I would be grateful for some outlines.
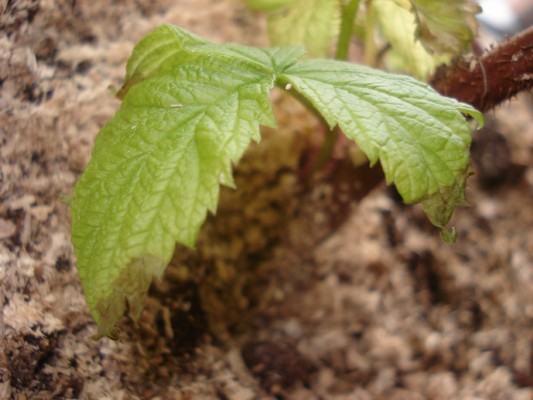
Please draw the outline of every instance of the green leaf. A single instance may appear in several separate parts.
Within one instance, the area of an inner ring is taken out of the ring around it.
[[[259,124],[274,126],[268,92],[273,87],[275,70],[293,62],[302,52],[293,48],[285,49],[259,50],[233,46],[221,46],[207,56],[198,51],[197,41],[190,42],[187,34],[176,28],[166,26],[155,31],[152,35],[171,32],[177,33],[177,47],[167,46],[167,53],[174,61],[170,65],[159,46],[159,52],[148,51],[145,45],[153,38],[149,35],[134,52],[128,71],[128,77],[140,76],[148,77],[130,86],[120,109],[98,134],[90,163],[75,188],[71,204],[72,220],[72,239],[78,260],[78,268],[89,306],[99,327],[98,337],[105,336],[116,337],[118,320],[124,313],[126,299],[135,315],[142,309],[143,298],[153,276],[160,276],[171,257],[176,243],[192,246],[208,211],[215,212],[220,184],[232,186],[231,163],[238,160],[251,141],[259,139]]]
[[[432,54],[416,39],[417,21],[414,14],[408,9],[397,3],[397,0],[373,0],[371,4],[379,22],[383,35],[391,45],[397,57],[395,60],[399,70],[407,71],[414,76],[425,81],[433,73],[437,64],[446,60],[436,54]]]
[[[473,0],[449,0],[445,1],[425,0],[410,0],[417,19],[417,35],[424,45],[430,50],[440,54],[446,54],[453,58],[459,55],[466,50],[476,35],[478,24],[476,16],[481,10],[480,6]]]
[[[471,132],[462,114],[468,114],[482,121],[481,114],[469,106],[441,96],[428,86],[409,77],[389,74],[357,65],[331,60],[312,60],[292,64],[280,78],[282,83],[289,82],[293,89],[308,100],[324,117],[332,129],[337,123],[348,137],[354,140],[374,164],[380,160],[388,183],[393,182],[406,203],[418,202],[438,192],[446,193],[458,185],[463,185],[466,179],[465,171],[469,168],[469,156],[468,151],[471,140]],[[454,195],[441,199],[453,208],[458,203]],[[446,214],[439,222],[439,226],[443,226],[449,218]]]
[[[468,172],[468,151],[470,133],[462,113],[481,118],[471,107],[440,96],[427,86],[407,77],[392,75],[363,67],[335,61],[319,60],[298,62],[303,52],[299,47],[258,49],[235,45],[215,45],[178,28],[165,25],[150,34],[136,47],[128,64],[125,85],[120,92],[124,102],[119,111],[102,129],[96,139],[91,161],[75,187],[71,202],[72,238],[81,280],[91,312],[99,328],[97,336],[117,337],[118,323],[128,304],[133,317],[138,317],[142,309],[144,297],[153,277],[161,275],[172,255],[176,242],[192,247],[208,211],[215,213],[220,185],[233,186],[231,169],[252,140],[259,140],[259,124],[274,126],[274,120],[269,99],[269,91],[275,84],[292,91],[314,105],[332,127],[337,124],[356,141],[372,162],[381,161],[389,182],[395,182],[406,202],[422,201],[433,223],[444,227],[456,203],[460,202]]]
[[[328,55],[332,49],[333,39],[337,36],[340,29],[340,12],[341,4],[339,0],[298,0],[272,14],[268,18],[268,28],[269,34],[272,44],[276,46],[297,45],[301,45],[305,47],[308,53],[309,57],[324,57]]]

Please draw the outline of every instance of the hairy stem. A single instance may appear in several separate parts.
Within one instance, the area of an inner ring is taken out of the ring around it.
[[[341,28],[339,36],[338,41],[337,49],[335,58],[338,60],[347,60],[350,41],[351,40],[353,24],[359,7],[360,0],[350,0],[348,4],[343,7],[342,13]]]
[[[533,88],[533,27],[531,27],[510,38],[471,62],[463,60],[451,66],[439,69],[431,81],[431,85],[442,94],[472,105],[480,111],[486,111],[496,106],[503,101],[511,98],[519,92]]]

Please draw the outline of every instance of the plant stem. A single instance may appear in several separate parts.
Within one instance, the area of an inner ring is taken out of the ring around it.
[[[347,4],[342,7],[341,27],[340,30],[335,58],[338,60],[347,61],[349,46],[352,35],[352,30],[354,22],[360,2],[360,0],[350,0]],[[340,128],[336,126],[333,131],[326,134],[324,142],[317,157],[314,161],[310,173],[310,177],[312,177],[326,165],[331,158],[334,148],[339,136]],[[323,123],[327,131],[328,127],[324,120]]]
[[[439,69],[431,81],[431,85],[442,94],[470,104],[481,111],[487,111],[504,101],[510,99],[520,92],[533,89],[533,26],[525,30],[494,47],[473,62],[462,60],[450,66]]]
[[[375,39],[374,35],[375,27],[375,14],[372,5],[372,0],[367,0],[367,10],[365,32],[366,36],[365,41],[365,64],[370,67],[376,67],[377,61],[377,55]]]
[[[331,132],[326,133],[325,140],[320,149],[320,151],[316,159],[313,164],[310,176],[313,177],[321,170],[326,166],[331,159],[334,148],[340,133],[340,129],[337,125]]]
[[[342,13],[341,28],[339,36],[338,41],[337,49],[335,57],[338,60],[347,60],[350,41],[352,34],[352,30],[356,14],[359,7],[360,0],[350,0],[348,4],[343,7]]]

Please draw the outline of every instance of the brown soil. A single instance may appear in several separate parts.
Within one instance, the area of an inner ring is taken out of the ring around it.
[[[252,147],[235,172],[238,191],[223,190],[217,218],[210,217],[199,238],[197,252],[179,248],[163,280],[153,283],[144,313],[137,325],[125,317],[121,340],[90,340],[96,330],[83,297],[70,242],[68,206],[64,203],[89,158],[94,136],[119,105],[108,86],[120,87],[126,61],[135,42],[161,22],[176,24],[214,41],[266,45],[264,18],[247,11],[240,0],[150,0],[90,1],[0,0],[0,175],[0,399],[274,399],[533,399],[533,234],[533,120],[530,97],[522,96],[490,114],[489,128],[475,134],[473,156],[477,170],[467,195],[472,206],[459,209],[453,220],[460,237],[453,247],[442,242],[419,208],[403,206],[390,188],[380,185],[360,201],[354,201],[366,179],[328,179],[306,188],[301,183],[302,161],[321,132],[320,125],[299,106],[279,93],[273,94],[280,130],[264,130],[262,145]],[[339,160],[337,167],[342,175],[350,172]]]

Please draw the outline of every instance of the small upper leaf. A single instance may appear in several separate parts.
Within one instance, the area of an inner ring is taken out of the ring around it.
[[[449,0],[445,1],[425,0],[410,0],[417,19],[418,26],[417,31],[417,35],[427,48],[440,54],[446,54],[453,58],[459,55],[470,45],[476,34],[478,25],[476,16],[481,10],[480,6],[473,0]]]
[[[403,4],[398,4],[396,0],[373,0],[371,4],[380,24],[383,35],[391,45],[394,51],[398,56],[395,64],[400,66],[396,69],[407,71],[419,79],[425,80],[434,72],[435,68],[441,57],[437,54],[429,52],[416,37],[416,33],[417,27],[416,18],[413,12]]]
[[[477,21],[475,16],[480,10],[478,5],[469,0],[455,0],[444,2],[429,0],[372,0],[371,5],[378,18],[383,35],[391,44],[393,51],[391,58],[396,65],[417,77],[424,80],[428,78],[439,64],[447,64],[467,49],[474,38],[477,31]]]
[[[286,7],[276,7],[274,12],[268,16],[268,31],[272,44],[277,46],[296,45],[301,45],[305,47],[309,57],[325,57],[332,49],[333,40],[338,34],[340,27],[340,10],[341,4],[340,0],[294,0],[296,1],[285,2]]]

